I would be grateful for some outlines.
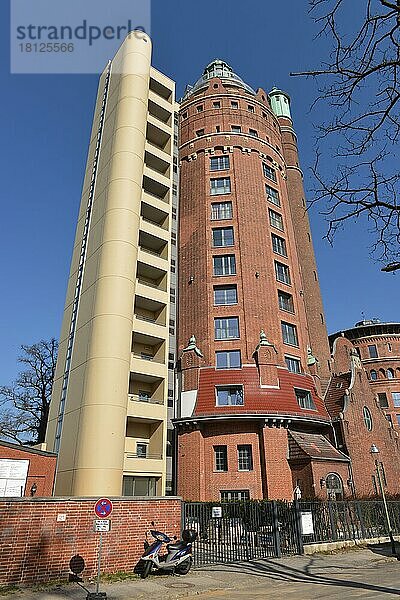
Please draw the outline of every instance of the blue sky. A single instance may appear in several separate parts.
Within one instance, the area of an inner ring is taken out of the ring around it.
[[[1,66],[1,139],[0,156],[2,208],[0,263],[2,290],[0,298],[0,384],[7,384],[17,373],[16,359],[20,345],[59,335],[68,273],[98,77],[91,75],[40,76],[9,74],[9,18],[7,1],[0,4],[0,20],[3,31],[0,38]],[[216,57],[223,58],[253,87],[262,87],[268,90],[276,84],[291,94],[294,125],[298,135],[301,164],[304,170],[306,191],[313,186],[308,167],[313,161],[312,121],[321,115],[308,113],[315,91],[314,82],[289,76],[289,72],[313,66],[324,48],[314,40],[316,30],[307,12],[307,0],[268,2],[261,0],[246,3],[242,0],[189,2],[178,0],[152,0],[153,65],[177,81],[178,96],[182,93],[186,84],[197,79],[206,64]],[[368,249],[369,237],[365,228],[348,224],[346,231],[338,235],[333,249],[323,239],[326,224],[314,209],[310,215],[329,332],[351,326],[364,315],[388,321],[398,321],[399,275],[380,273],[380,266],[371,260]]]

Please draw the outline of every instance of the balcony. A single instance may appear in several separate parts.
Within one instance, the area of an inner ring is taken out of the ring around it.
[[[167,258],[162,257],[155,251],[149,248],[144,248],[140,247],[138,253],[138,261],[154,270],[148,271],[150,273],[148,277],[144,273],[142,278],[138,273],[138,278],[142,280],[146,280],[150,283],[154,282],[153,285],[158,288],[163,276],[153,277],[156,272],[165,275],[169,270],[169,264]],[[166,292],[166,280],[162,287]],[[139,268],[137,272],[139,273]]]
[[[171,135],[172,131],[171,127],[163,123],[154,117],[149,114],[148,117],[146,136],[147,141],[165,152],[169,155],[171,154]]]
[[[164,100],[165,102],[172,103],[172,90],[164,85],[158,80],[151,76],[149,85],[150,91],[150,98],[152,94],[154,94]]]
[[[162,399],[155,398],[151,398],[147,401],[143,401],[138,394],[129,394],[128,397],[127,418],[142,419],[146,421],[153,420],[163,421],[166,417],[166,405]]]
[[[165,177],[169,179],[170,175],[170,170],[171,160],[170,156],[166,154],[158,148],[152,147],[147,141],[146,145],[145,156],[145,164],[148,168]]]
[[[163,399],[155,399],[150,397],[148,398],[143,398],[145,397],[138,395],[140,394],[129,394],[128,397],[129,400],[135,402],[143,402],[147,404],[153,404],[164,405],[164,403]]]
[[[158,97],[150,90],[148,104],[148,108],[149,114],[166,125],[171,126],[172,118],[172,106],[162,99]]]
[[[166,244],[168,244],[170,239],[170,234],[168,229],[164,229],[157,223],[155,223],[141,216],[139,228],[142,233],[139,237],[139,242],[141,246],[155,250],[158,254],[162,254],[162,251]]]
[[[151,196],[152,196],[161,201],[169,204],[170,194],[170,181],[163,176],[158,174],[147,167],[145,167],[143,179],[143,186],[144,192]]]
[[[141,217],[145,223],[151,224],[163,230],[168,232],[169,228],[169,208],[167,204],[163,208],[158,202],[158,206],[147,194],[144,194],[142,198],[141,207]]]

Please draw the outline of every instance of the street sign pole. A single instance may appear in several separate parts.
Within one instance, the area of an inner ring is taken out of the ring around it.
[[[102,545],[103,532],[101,530],[100,535],[99,545],[98,556],[98,560],[97,577],[96,592],[98,595],[99,591],[100,579],[101,565]]]

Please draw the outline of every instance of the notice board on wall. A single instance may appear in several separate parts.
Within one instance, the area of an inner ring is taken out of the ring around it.
[[[0,497],[20,497],[24,495],[29,465],[29,460],[7,459],[2,458],[0,461]]]

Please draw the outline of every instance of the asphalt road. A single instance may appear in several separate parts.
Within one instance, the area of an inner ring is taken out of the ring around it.
[[[235,565],[218,565],[192,571],[186,576],[164,576],[152,575],[146,580],[138,579],[114,583],[102,583],[101,590],[106,592],[108,600],[123,600],[153,598],[160,600],[167,600],[186,597],[194,597],[202,599],[246,599],[260,598],[280,600],[343,599],[352,598],[375,599],[387,599],[400,597],[400,562],[390,556],[386,546],[378,545],[368,549],[354,549],[329,555],[318,554],[310,556],[298,556],[286,558],[254,561]],[[64,586],[44,589],[16,590],[11,594],[1,595],[1,597],[16,600],[56,600],[68,598],[74,600],[85,600],[86,593],[74,584]],[[94,589],[94,585],[89,585],[90,590]]]

